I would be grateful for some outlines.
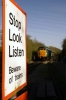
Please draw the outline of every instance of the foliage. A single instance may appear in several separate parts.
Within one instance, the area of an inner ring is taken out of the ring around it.
[[[40,42],[37,41],[35,37],[35,39],[31,39],[31,36],[29,35],[27,35],[26,39],[27,37],[27,59],[29,62],[32,58],[32,51],[37,51],[38,47],[40,46],[44,46],[44,44]]]
[[[66,37],[64,40],[63,38],[62,47],[62,56],[65,56],[66,54]]]
[[[66,49],[66,38],[65,38],[62,43],[62,47],[65,51]]]
[[[55,47],[51,46],[48,47],[56,54],[54,55],[57,55],[61,53],[61,50]]]
[[[45,44],[42,43],[36,40],[38,39],[35,38],[33,39],[32,40],[30,35],[27,35],[26,38],[27,52],[27,61],[30,61],[32,58],[32,51],[37,51],[38,47],[43,46],[47,47]],[[50,50],[52,50],[55,54],[56,55],[60,55],[62,52],[62,55],[65,55],[66,53],[66,37],[63,41],[62,48],[63,48],[61,53],[61,50],[55,47],[51,46],[48,47]],[[2,49],[0,46],[0,51],[1,53]]]

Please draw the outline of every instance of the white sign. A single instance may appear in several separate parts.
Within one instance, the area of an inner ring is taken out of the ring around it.
[[[4,0],[6,1],[5,6],[5,96],[6,96],[22,85],[26,82],[26,40],[25,36],[26,24],[26,18],[25,14],[20,11],[10,0]]]

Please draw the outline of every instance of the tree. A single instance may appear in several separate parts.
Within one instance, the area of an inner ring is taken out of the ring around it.
[[[65,38],[62,43],[62,46],[63,50],[66,50],[66,38]]]
[[[44,44],[38,41],[36,38],[32,39],[31,38],[30,34],[29,36],[28,34],[26,38],[27,44],[27,59],[29,62],[32,58],[32,54],[33,52],[38,50],[38,47],[43,46],[44,46]]]
[[[66,54],[66,38],[65,38],[62,43],[62,55],[65,56]]]
[[[61,52],[61,50],[59,48],[51,46],[49,46],[49,49],[53,51],[55,54],[56,55],[60,54]]]

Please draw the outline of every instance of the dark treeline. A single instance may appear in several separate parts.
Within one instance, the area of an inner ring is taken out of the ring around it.
[[[65,38],[62,43],[62,52],[61,53],[62,57],[66,56],[66,38]]]
[[[28,61],[30,61],[32,56],[32,51],[37,51],[38,47],[41,46],[45,46],[48,47],[43,43],[42,43],[36,40],[36,37],[35,39],[31,39],[31,36],[27,35],[27,53]],[[55,56],[58,56],[58,58],[63,59],[64,56],[66,56],[66,37],[63,41],[62,39],[62,43],[61,47],[62,45],[62,50],[61,50],[58,48],[53,46],[49,46],[48,48],[52,50],[54,52]]]
[[[26,60],[31,61],[32,57],[32,51],[37,51],[38,47],[40,46],[44,46],[44,44],[36,40],[36,37],[35,39],[31,39],[31,36],[29,35],[27,35],[27,57],[28,59]]]
[[[36,38],[32,39],[31,40],[31,36],[29,35],[26,36],[26,41],[27,45],[26,43],[27,47],[27,61],[31,61],[32,57],[32,51],[37,51],[38,47],[43,46],[47,46],[43,43],[39,42]],[[62,45],[60,46],[62,46],[62,50],[59,49],[55,47],[51,46],[47,47],[52,50],[55,54],[56,55],[60,56],[62,59],[66,54],[66,38],[62,41]],[[1,55],[2,48],[0,46],[0,53]]]

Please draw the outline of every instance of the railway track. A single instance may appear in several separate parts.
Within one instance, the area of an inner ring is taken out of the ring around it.
[[[37,62],[37,64],[35,61],[34,63],[29,65],[28,67],[27,65],[28,69],[28,75],[33,72],[33,69],[34,71],[36,67],[41,64],[41,62]]]
[[[57,85],[54,79],[52,72],[49,68],[47,63],[49,62],[34,62],[36,63],[28,64],[27,68],[28,66],[28,82],[27,86],[26,86],[21,90],[17,93],[17,98],[19,96],[26,91],[28,91],[28,100],[36,100],[40,98],[42,100],[64,100],[63,97],[62,97]],[[1,90],[1,86],[0,88]],[[0,96],[1,98],[1,94]]]
[[[30,84],[28,88],[28,94],[29,92],[28,100],[37,100],[39,98],[43,100],[43,99],[46,100],[51,100],[49,99],[54,100],[64,100],[62,97],[62,96],[59,90],[55,80],[54,78],[51,70],[49,70],[48,65],[47,63],[49,62],[44,62],[42,63],[37,65],[37,68],[36,65],[31,66],[31,68],[33,68],[35,69],[31,69],[29,72],[29,77],[28,75],[29,80],[28,78],[28,84]]]
[[[58,76],[55,77],[55,72],[51,70],[51,68],[52,67],[48,66],[49,71],[53,81],[55,88],[60,99],[61,100],[66,100],[65,96],[65,92],[63,88],[59,86],[62,84],[61,82],[60,84],[60,80],[58,84],[56,77]],[[58,72],[58,74],[59,74],[59,73]],[[60,77],[59,76],[59,78],[60,78]]]

